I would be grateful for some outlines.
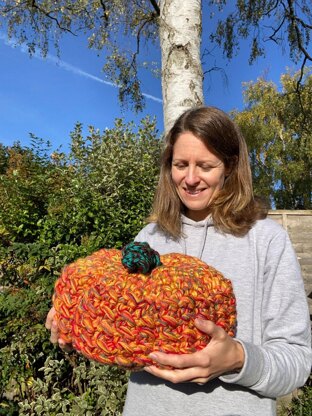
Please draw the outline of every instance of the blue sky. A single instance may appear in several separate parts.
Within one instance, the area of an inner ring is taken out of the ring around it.
[[[23,47],[15,46],[8,41],[4,33],[0,33],[0,87],[0,144],[9,145],[18,140],[24,145],[30,144],[29,132],[52,142],[53,149],[62,144],[65,151],[69,142],[69,135],[78,120],[86,126],[91,125],[101,130],[112,126],[116,117],[120,117],[137,122],[145,115],[157,116],[159,130],[162,131],[163,123],[161,96],[161,80],[155,78],[146,71],[142,75],[142,89],[146,97],[146,106],[143,112],[137,115],[130,111],[123,111],[118,101],[118,91],[104,76],[102,69],[104,63],[103,58],[94,51],[87,49],[85,38],[65,36],[61,45],[61,61],[52,52],[44,59],[38,56],[30,58]],[[214,72],[207,77],[204,84],[205,104],[218,106],[227,112],[235,108],[243,110],[242,82],[255,80],[262,75],[279,85],[280,75],[286,71],[286,66],[293,67],[287,55],[275,46],[268,49],[267,57],[258,61],[250,67],[248,63],[248,55],[249,43],[241,44],[240,53],[229,62],[223,59],[220,51],[216,47],[207,66],[222,66],[228,78],[228,85],[224,81],[221,72]],[[155,60],[160,59],[160,50],[148,50],[148,56]]]

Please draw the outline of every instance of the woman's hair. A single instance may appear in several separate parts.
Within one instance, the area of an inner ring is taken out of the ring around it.
[[[223,232],[239,236],[246,234],[256,220],[261,218],[265,218],[267,214],[267,207],[253,196],[252,179],[246,142],[238,128],[226,113],[214,107],[197,107],[188,110],[180,116],[166,136],[164,149],[161,161],[160,177],[154,200],[153,209],[149,220],[157,223],[160,228],[174,237],[178,237],[182,234],[181,225],[181,215],[185,208],[178,195],[171,176],[173,149],[174,144],[180,135],[185,132],[190,132],[204,143],[209,150],[222,160],[228,173],[223,187],[212,201],[209,207],[216,228]]]

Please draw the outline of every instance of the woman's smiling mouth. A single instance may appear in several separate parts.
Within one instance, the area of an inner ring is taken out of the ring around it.
[[[204,189],[194,190],[189,189],[185,188],[184,189],[184,190],[187,194],[192,195],[197,195],[204,191]]]

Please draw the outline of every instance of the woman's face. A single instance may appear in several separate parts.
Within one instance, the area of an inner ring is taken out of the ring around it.
[[[226,174],[224,164],[215,154],[211,153],[202,141],[195,136],[190,132],[185,132],[178,137],[173,147],[173,155],[171,173],[173,182],[180,198],[186,209],[186,216],[196,221],[204,220],[209,215],[211,201],[215,198],[219,191],[223,186]]]

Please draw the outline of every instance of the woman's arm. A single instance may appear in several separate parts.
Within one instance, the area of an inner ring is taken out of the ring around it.
[[[310,374],[312,361],[310,320],[306,296],[299,266],[296,255],[286,232],[282,230],[273,237],[268,247],[265,267],[263,297],[261,316],[262,324],[262,345],[258,346],[251,343],[242,342],[245,352],[245,363],[240,373],[235,375],[228,375],[221,377],[221,381],[242,385],[248,387],[264,396],[271,397],[276,397],[287,394],[304,384]]]

